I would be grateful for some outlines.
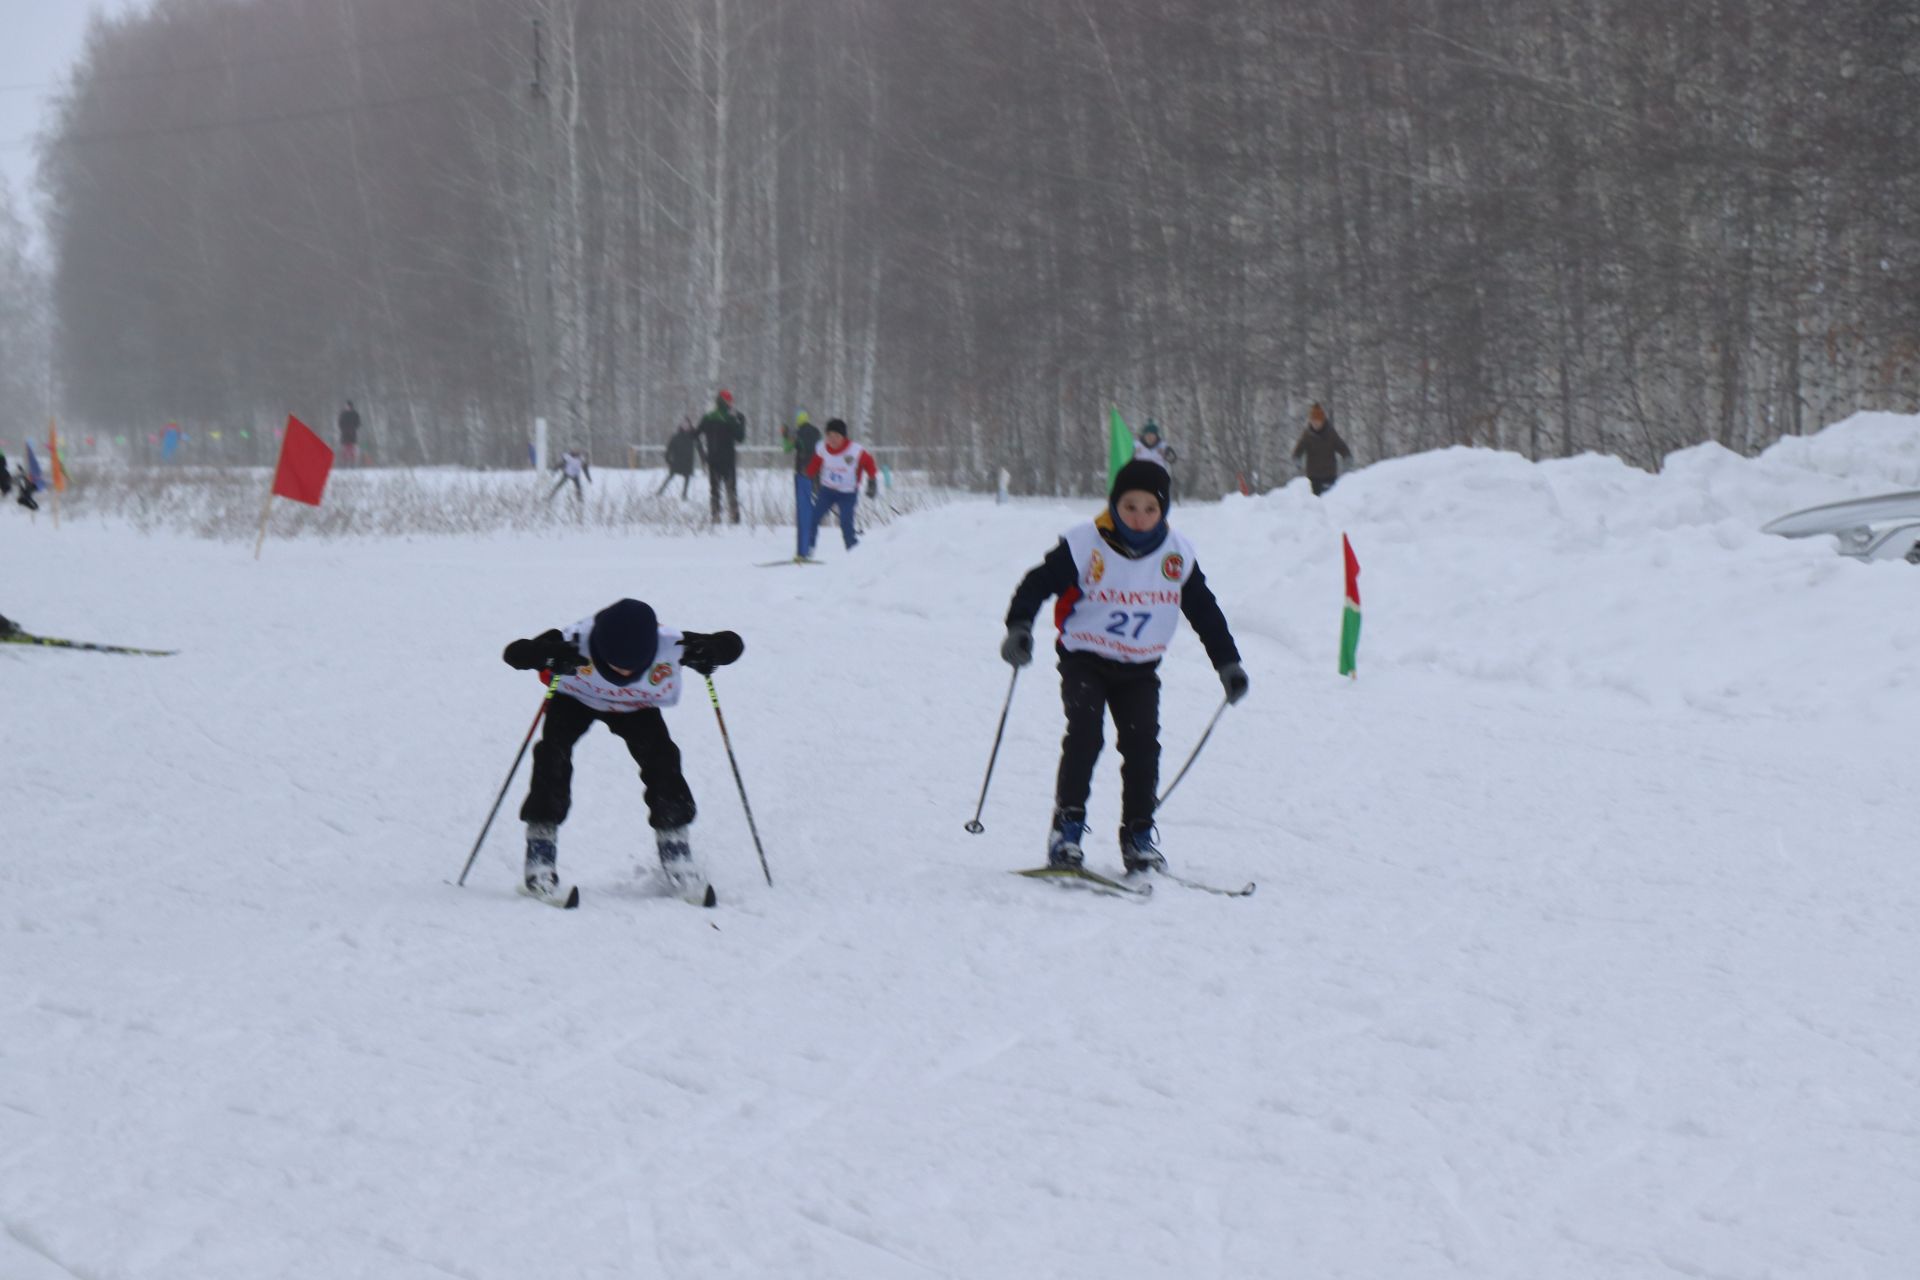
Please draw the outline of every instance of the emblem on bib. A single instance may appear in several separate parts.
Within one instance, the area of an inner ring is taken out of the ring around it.
[[[1099,550],[1095,549],[1092,554],[1089,569],[1089,584],[1096,586],[1100,583],[1104,575],[1105,567],[1104,557]]]
[[[1177,553],[1169,553],[1162,561],[1161,570],[1163,577],[1170,581],[1178,581],[1184,569],[1184,557]]]
[[[650,685],[658,686],[670,676],[672,668],[669,663],[662,662],[655,665],[650,671],[649,680]]]

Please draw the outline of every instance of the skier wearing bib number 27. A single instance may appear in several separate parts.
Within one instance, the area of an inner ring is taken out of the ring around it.
[[[691,850],[688,828],[695,816],[695,803],[661,710],[679,702],[682,666],[705,675],[740,658],[744,642],[734,632],[684,633],[659,625],[652,607],[636,599],[623,599],[572,626],[508,643],[502,655],[507,665],[522,670],[548,670],[560,678],[548,705],[541,739],[534,747],[531,786],[519,815],[526,824],[525,892],[543,899],[565,898],[557,877],[557,830],[569,813],[573,746],[597,719],[622,740],[638,766],[661,867],[670,888],[678,895],[712,906],[711,890]]]
[[[1159,762],[1157,669],[1183,613],[1199,637],[1232,703],[1246,695],[1249,683],[1225,617],[1196,562],[1192,545],[1166,523],[1170,484],[1166,469],[1138,458],[1118,470],[1105,513],[1069,531],[1018,586],[1008,611],[1001,657],[1016,668],[1032,661],[1034,619],[1043,600],[1056,595],[1057,648],[1066,721],[1048,852],[1050,867],[1079,868],[1093,770],[1103,744],[1103,714],[1111,710],[1122,764],[1123,802],[1118,844],[1128,873],[1165,870],[1166,862],[1155,840],[1154,815]]]

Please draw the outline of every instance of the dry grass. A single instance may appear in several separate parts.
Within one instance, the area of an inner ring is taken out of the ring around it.
[[[336,471],[329,480],[323,505],[316,508],[278,498],[272,504],[269,533],[274,537],[381,537],[595,529],[697,534],[710,528],[708,488],[704,475],[696,477],[683,500],[678,479],[659,495],[663,471],[598,471],[577,501],[570,486],[554,494],[555,477],[522,472],[483,472],[437,469]],[[171,531],[217,540],[244,541],[256,537],[270,478],[266,469],[160,467],[104,470],[76,476],[61,500],[61,518],[119,520],[142,532]],[[786,470],[743,471],[738,484],[742,525],[754,528],[790,528],[793,520],[793,480]],[[877,502],[860,500],[860,526],[883,523],[940,501],[938,492],[917,475],[899,473]],[[41,495],[43,511],[51,495]]]

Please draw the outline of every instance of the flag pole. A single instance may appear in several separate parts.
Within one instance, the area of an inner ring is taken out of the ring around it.
[[[262,549],[267,530],[273,494],[270,488],[263,507],[258,538],[256,543],[255,556],[256,561],[260,559]]]

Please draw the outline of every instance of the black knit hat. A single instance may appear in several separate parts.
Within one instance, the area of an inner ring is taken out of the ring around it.
[[[598,678],[617,686],[625,686],[642,677],[652,665],[658,646],[658,623],[654,611],[644,602],[626,598],[596,613],[589,638],[589,655]],[[612,667],[624,668],[634,674],[622,678]]]
[[[1116,475],[1110,494],[1110,506],[1116,509],[1120,497],[1128,491],[1137,490],[1151,493],[1158,501],[1164,517],[1170,506],[1170,476],[1164,468],[1150,460],[1142,458],[1126,462]]]
[[[837,433],[844,438],[849,435],[847,425],[843,420],[836,417],[829,420],[824,431],[830,434]]]

